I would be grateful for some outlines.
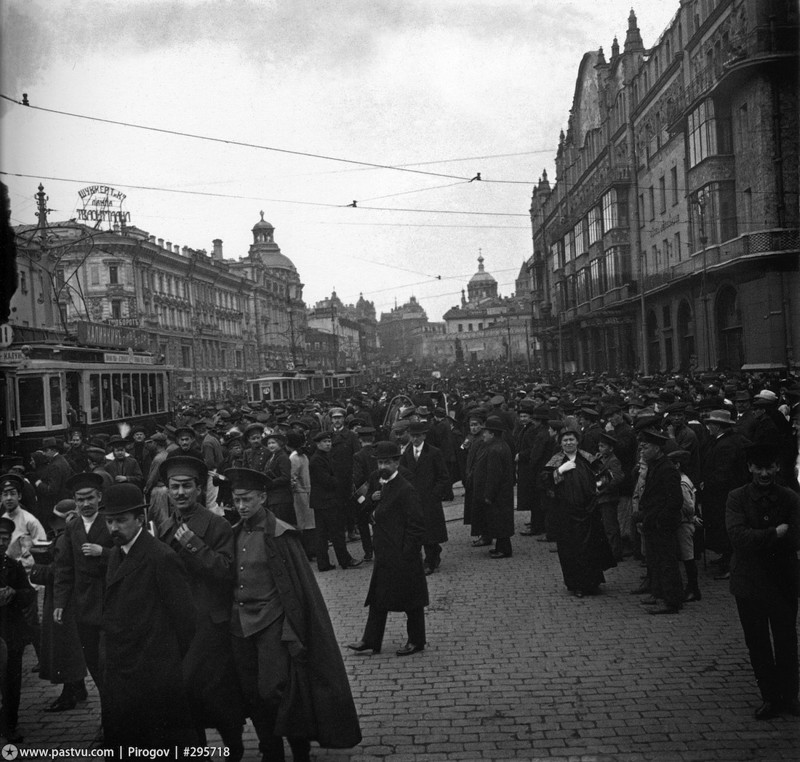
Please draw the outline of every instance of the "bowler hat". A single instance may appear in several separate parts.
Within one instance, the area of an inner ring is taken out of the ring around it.
[[[138,513],[143,512],[147,506],[141,488],[131,483],[116,483],[108,486],[104,492],[100,512],[107,517],[129,512]]]
[[[4,516],[0,518],[0,533],[7,533],[13,535],[16,528],[13,520],[12,520]]]
[[[669,438],[654,428],[645,428],[639,432],[639,439],[643,442],[656,445],[663,447],[668,443]]]
[[[175,429],[174,436],[176,439],[184,435],[188,435],[195,439],[196,433],[192,427],[184,425],[178,427]]]
[[[547,407],[543,406],[539,406],[534,408],[530,414],[532,419],[544,421],[548,421],[552,415],[551,410]]]
[[[47,449],[58,449],[58,443],[55,437],[45,437],[42,442],[42,449],[46,450]]]
[[[427,423],[423,421],[412,421],[409,426],[409,433],[413,436],[427,433],[429,431],[429,427]]]
[[[230,482],[232,490],[258,491],[265,492],[267,489],[269,481],[265,474],[257,470],[245,468],[231,468],[224,471],[223,476]]]
[[[388,460],[399,459],[400,455],[400,449],[396,442],[386,441],[381,441],[375,446],[374,455],[377,460]]]
[[[68,491],[73,494],[79,490],[90,489],[102,490],[104,482],[102,476],[95,472],[82,472],[73,475],[66,481],[65,485]]]

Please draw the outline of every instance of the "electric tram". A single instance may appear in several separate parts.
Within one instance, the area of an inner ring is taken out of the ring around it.
[[[56,343],[43,342],[12,346],[0,351],[0,453],[25,456],[40,448],[45,437],[66,437],[71,428],[78,427],[88,436],[94,433],[119,433],[124,425],[142,425],[148,434],[154,432],[157,425],[166,423],[170,420],[171,372],[163,365],[157,364],[151,354],[130,349],[114,351]]]
[[[277,373],[245,381],[249,402],[254,403],[277,403],[305,399],[309,397],[326,397],[332,399],[353,391],[359,386],[363,379],[363,373],[350,371],[339,372],[283,374]]]

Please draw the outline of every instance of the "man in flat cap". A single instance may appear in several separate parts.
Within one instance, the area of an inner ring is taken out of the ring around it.
[[[429,603],[428,592],[421,551],[425,530],[425,521],[418,494],[411,484],[400,473],[400,450],[395,442],[379,442],[374,449],[379,469],[370,476],[367,498],[373,518],[373,538],[375,558],[369,589],[365,603],[369,608],[367,620],[361,640],[347,645],[348,649],[358,652],[380,653],[389,610],[405,612],[407,619],[407,643],[396,652],[398,656],[407,656],[424,650],[426,639],[424,609]]]
[[[754,713],[757,720],[768,720],[782,713],[800,716],[798,697],[798,659],[796,622],[798,606],[798,565],[797,552],[800,548],[800,498],[795,492],[776,483],[781,454],[775,444],[758,444],[747,447],[746,457],[751,483],[729,492],[726,508],[726,526],[733,549],[731,564],[730,589],[735,598],[748,652],[763,703]]]
[[[36,593],[29,583],[27,575],[20,562],[6,554],[15,528],[14,522],[4,515],[0,520],[0,637],[5,645],[6,657],[3,665],[2,684],[2,705],[0,709],[0,734],[10,743],[18,743],[24,739],[17,727],[21,690],[23,652],[29,636],[25,618],[25,610],[35,603]],[[0,480],[4,490],[9,480],[6,474]]]
[[[648,468],[639,500],[639,509],[633,519],[642,524],[651,595],[640,602],[650,606],[649,614],[676,614],[682,607],[684,595],[679,566],[679,555],[676,531],[680,525],[683,500],[680,476],[665,454],[669,439],[655,428],[646,428],[640,432],[639,437],[641,458]]]
[[[111,486],[104,492],[102,515],[115,546],[109,556],[102,620],[105,640],[105,668],[101,698],[102,718],[106,748],[130,747],[168,750],[167,757],[174,755],[174,747],[199,745],[200,740],[195,728],[183,682],[182,660],[189,649],[195,629],[195,608],[190,587],[179,559],[173,551],[148,533],[145,527],[145,504],[142,492],[135,484],[122,482]]]
[[[183,658],[183,674],[192,713],[199,736],[205,739],[205,727],[216,727],[229,751],[228,759],[237,762],[243,757],[242,730],[244,723],[244,708],[235,672],[229,634],[233,594],[233,560],[234,552],[233,531],[228,521],[200,504],[199,500],[207,480],[206,462],[191,456],[181,455],[165,459],[160,467],[160,476],[167,488],[171,510],[170,515],[158,530],[158,537],[175,551],[188,577],[197,614],[196,629],[189,650]]]
[[[299,532],[266,509],[267,479],[262,472],[242,468],[225,470],[224,475],[231,485],[234,504],[241,520],[234,529],[235,561],[236,574],[231,629],[234,658],[246,706],[259,740],[259,750],[264,760],[284,760],[283,737],[288,739],[295,762],[310,760],[310,741],[328,748],[350,748],[361,742],[361,732],[347,677],[325,603],[307,560]]]
[[[57,555],[55,564],[53,620],[57,626],[65,622],[65,612],[69,611],[75,620],[86,666],[99,692],[102,692],[101,643],[102,608],[106,573],[113,542],[103,519],[98,516],[102,497],[103,479],[99,474],[90,472],[75,474],[66,484],[72,494],[79,516],[68,521],[64,529],[62,552]]]

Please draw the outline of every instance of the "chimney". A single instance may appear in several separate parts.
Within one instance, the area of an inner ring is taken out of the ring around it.
[[[184,257],[189,257],[189,251],[188,247],[184,246],[183,245],[181,252]]]
[[[174,253],[179,254],[180,252],[180,246],[177,244],[175,244],[174,247]]]
[[[159,247],[164,247],[164,239],[162,238],[158,238],[158,243]]]
[[[171,252],[172,250],[172,242],[167,241],[165,245],[166,249]]]
[[[216,260],[222,261],[223,257],[223,246],[222,248],[223,241],[220,239],[214,239],[212,242],[213,246],[213,250],[212,257]]]

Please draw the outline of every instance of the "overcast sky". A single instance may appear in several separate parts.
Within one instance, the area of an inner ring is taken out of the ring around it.
[[[10,189],[13,224],[36,223],[34,194],[41,179],[49,195],[50,221],[67,220],[82,206],[77,192],[89,183],[109,184],[125,192],[131,223],[173,243],[211,251],[213,238],[223,239],[225,258],[245,257],[260,210],[276,229],[275,240],[298,268],[309,306],[335,291],[348,304],[362,293],[383,312],[415,295],[433,321],[460,299],[460,291],[477,268],[479,248],[503,295],[511,295],[521,264],[531,255],[529,208],[532,185],[546,168],[552,179],[559,130],[566,125],[581,55],[602,46],[608,58],[615,34],[623,44],[631,5],[627,0],[304,0],[115,0],[3,0],[1,94],[43,108],[288,151],[416,170],[397,171],[137,129],[41,111],[0,100],[1,170],[32,177],[1,176]],[[633,4],[646,48],[652,45],[677,11],[679,0],[638,0]],[[483,182],[467,182],[480,171]]]

